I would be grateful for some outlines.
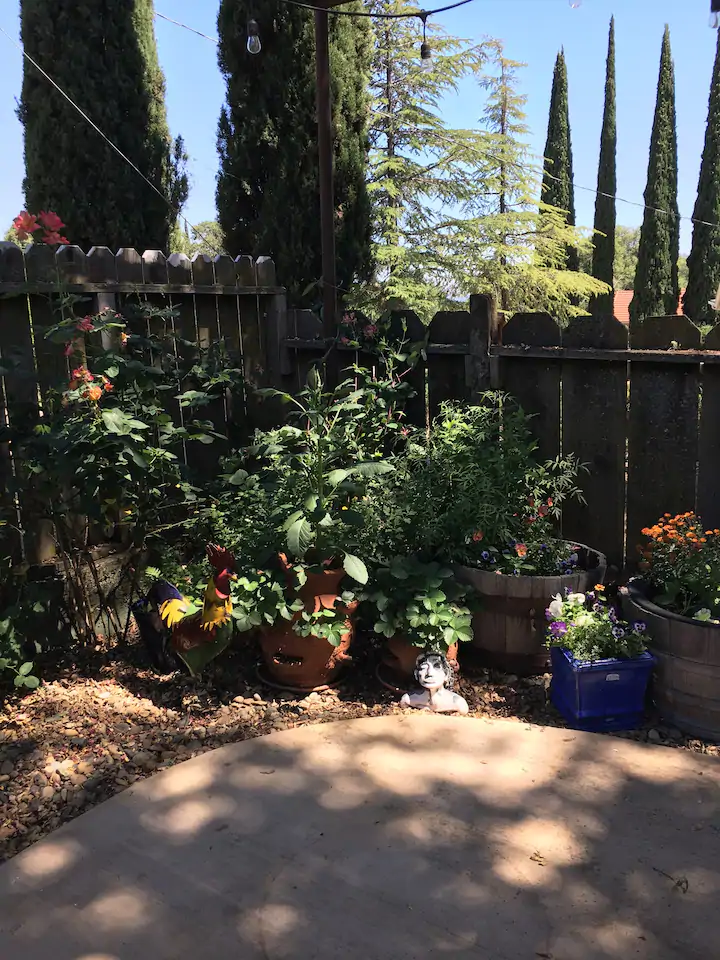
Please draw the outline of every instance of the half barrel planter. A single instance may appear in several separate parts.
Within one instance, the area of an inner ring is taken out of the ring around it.
[[[603,583],[608,563],[603,554],[583,545],[578,545],[579,565],[573,573],[559,576],[511,576],[461,565],[455,565],[455,575],[459,581],[472,587],[479,595],[479,608],[473,616],[473,641],[464,645],[463,659],[472,671],[473,665],[492,668],[520,676],[530,676],[547,672],[550,653],[546,644],[547,626],[545,611],[552,597],[565,591],[585,593],[598,583]]]
[[[633,580],[622,590],[622,607],[627,619],[644,621],[647,625],[648,647],[656,659],[655,675],[652,690],[654,702],[662,718],[685,733],[707,739],[720,741],[720,625],[694,620],[668,611],[653,602],[651,589],[643,580]]]

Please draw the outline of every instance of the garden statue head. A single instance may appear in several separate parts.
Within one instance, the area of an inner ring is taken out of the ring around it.
[[[434,692],[442,688],[451,689],[453,685],[454,672],[447,658],[443,655],[436,653],[423,653],[417,659],[414,674],[420,686],[427,690]]]
[[[445,655],[425,651],[417,659],[414,674],[418,683],[423,689],[416,693],[405,693],[400,700],[401,705],[433,712],[441,712],[467,714],[469,710],[466,700],[460,695],[453,693],[452,688],[455,671]]]

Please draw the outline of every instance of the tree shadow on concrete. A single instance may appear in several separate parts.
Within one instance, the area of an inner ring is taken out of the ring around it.
[[[720,766],[710,758],[561,729],[529,727],[512,722],[402,715],[287,731],[207,753],[126,791],[20,855],[0,870],[0,956],[5,960],[178,960],[182,958],[405,960],[429,957],[568,960],[705,960],[718,955],[713,908],[720,894]]]

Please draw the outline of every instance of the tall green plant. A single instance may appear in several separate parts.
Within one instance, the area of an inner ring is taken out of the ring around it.
[[[188,181],[184,172],[185,154],[181,138],[172,143],[166,118],[164,78],[158,60],[154,34],[152,0],[90,0],[84,3],[59,3],[55,0],[20,0],[21,34],[25,52],[47,71],[72,100],[77,103],[159,191],[160,197],[88,124],[28,60],[24,60],[22,93],[18,113],[24,127],[26,176],[24,182],[26,205],[30,210],[61,210],[73,242],[87,249],[94,245],[167,250],[171,230],[188,193]]]
[[[311,12],[277,0],[222,0],[218,14],[219,64],[226,83],[226,103],[221,112],[218,130],[220,165],[217,189],[218,219],[229,253],[273,256],[280,277],[294,303],[313,303],[312,288],[321,275],[314,28]],[[330,17],[330,53],[334,132],[335,229],[339,287],[348,288],[354,281],[367,279],[370,272],[370,205],[366,184],[368,143],[366,82],[369,69],[369,27],[365,18]],[[257,20],[262,51],[251,56],[246,49],[248,20]]]
[[[590,311],[597,315],[612,315],[614,307],[613,288],[615,249],[617,175],[616,170],[617,137],[616,118],[615,39],[615,22],[613,16],[610,21],[605,88],[605,101],[601,139],[594,226],[595,233],[592,266],[592,275],[607,284],[610,288],[608,292],[592,298],[590,304]]]
[[[687,261],[688,271],[687,288],[683,300],[684,312],[696,322],[717,322],[717,314],[709,307],[709,301],[714,300],[720,281],[720,227],[709,224],[720,224],[720,31],[719,33],[709,99],[708,114],[704,147],[694,214],[692,249]]]
[[[557,55],[554,69],[546,145],[544,152],[545,162],[541,198],[543,202],[564,211],[567,222],[571,227],[576,224],[575,214],[573,164],[569,111],[567,68],[563,49]],[[575,271],[579,270],[578,248],[568,245],[566,256],[567,269]]]
[[[518,72],[523,65],[506,58],[499,43],[494,52],[492,72],[487,72],[481,79],[488,96],[483,120],[484,160],[481,175],[472,200],[464,205],[463,236],[454,260],[457,267],[463,270],[461,285],[468,293],[489,293],[498,301],[505,312],[546,310],[562,320],[578,312],[577,301],[602,292],[606,287],[586,274],[568,269],[567,250],[570,246],[589,251],[590,245],[578,229],[568,224],[564,211],[545,202],[537,203],[540,172],[528,148],[524,109],[526,98],[518,93]]]
[[[638,261],[634,285],[635,294],[630,305],[630,329],[639,327],[645,317],[674,315],[677,310],[679,295],[678,269],[680,226],[677,194],[678,188],[678,166],[674,69],[671,51],[669,29],[666,25],[662,46],[655,112],[650,149],[647,184],[644,196],[645,209],[639,244]]]
[[[462,219],[456,224],[457,210],[475,195],[484,161],[484,143],[477,130],[451,128],[444,117],[442,98],[456,90],[461,80],[477,71],[486,57],[486,48],[454,37],[429,24],[427,28],[433,54],[433,69],[429,73],[421,69],[420,50],[423,34],[419,20],[412,19],[379,19],[374,25],[372,66],[370,78],[371,110],[369,129],[371,146],[369,184],[373,205],[373,233],[376,268],[372,283],[357,291],[356,304],[381,313],[386,307],[401,304],[428,318],[439,308],[462,298],[455,258],[468,234]],[[373,13],[400,14],[418,10],[407,0],[373,0],[369,8]]]

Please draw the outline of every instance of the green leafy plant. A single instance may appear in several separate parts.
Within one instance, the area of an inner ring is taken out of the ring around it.
[[[231,483],[244,484],[251,469],[258,473],[261,485],[273,495],[274,505],[270,520],[278,535],[277,548],[287,552],[290,558],[320,569],[342,564],[349,577],[361,584],[367,582],[368,575],[365,561],[355,553],[358,538],[357,531],[364,521],[354,504],[363,496],[369,481],[393,472],[394,466],[384,455],[384,449],[393,432],[388,426],[387,410],[367,385],[357,386],[355,380],[348,379],[332,391],[326,392],[319,374],[313,369],[309,375],[306,389],[296,397],[274,390],[260,391],[264,397],[279,399],[293,408],[289,418],[297,423],[256,435],[254,445],[245,451],[245,463],[230,479]]]
[[[374,574],[372,587],[361,594],[365,610],[374,620],[374,632],[389,639],[399,635],[423,650],[446,653],[449,647],[472,639],[472,612],[464,602],[468,594],[468,590],[454,581],[452,570],[436,562],[424,563],[414,557],[393,557],[388,565],[377,569]]]
[[[549,622],[550,640],[551,645],[558,646],[569,651],[577,662],[588,662],[610,659],[626,659],[640,656],[645,650],[645,624],[639,621],[628,623],[619,617],[613,605],[604,598],[604,588],[599,584],[594,591],[589,591],[585,594],[568,592],[564,595],[557,594],[551,601],[545,615]]]
[[[563,504],[568,498],[583,499],[576,480],[582,467],[572,454],[539,464],[535,458],[536,445],[529,431],[529,419],[513,399],[504,393],[488,392],[476,406],[465,407],[452,403],[444,404],[424,444],[416,442],[409,447],[405,468],[395,487],[396,507],[396,537],[407,550],[514,575],[567,572],[578,562],[577,549],[558,538],[557,525]]]

